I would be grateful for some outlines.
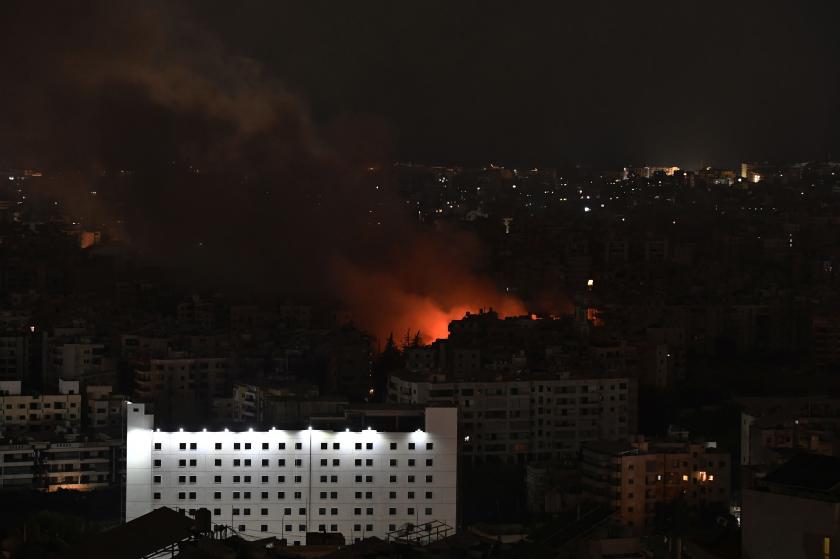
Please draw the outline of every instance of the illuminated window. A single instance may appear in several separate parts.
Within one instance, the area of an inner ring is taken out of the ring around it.
[[[689,477],[687,474],[683,474],[682,479],[684,481],[688,481]]]
[[[823,555],[824,559],[830,559],[830,544],[831,542],[830,537],[824,537],[823,540]]]

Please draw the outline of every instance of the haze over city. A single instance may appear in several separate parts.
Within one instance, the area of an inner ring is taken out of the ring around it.
[[[838,546],[840,383],[840,267],[840,81],[836,6],[830,2],[679,2],[611,3],[379,2],[88,1],[3,3],[0,68],[0,379],[0,498],[16,505],[0,516],[0,545],[8,557],[490,557],[825,558]]]

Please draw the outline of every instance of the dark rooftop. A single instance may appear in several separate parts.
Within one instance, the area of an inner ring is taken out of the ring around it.
[[[815,454],[800,454],[793,457],[789,461],[772,472],[765,479],[766,483],[775,485],[826,493],[840,485],[840,458]]]

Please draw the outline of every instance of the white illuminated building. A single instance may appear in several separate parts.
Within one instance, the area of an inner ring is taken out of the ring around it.
[[[290,545],[305,544],[306,532],[341,532],[348,543],[369,536],[385,537],[388,532],[440,522],[456,528],[457,412],[455,407],[430,407],[425,409],[425,429],[407,432],[301,430],[164,432],[154,429],[154,416],[145,414],[144,404],[129,404],[127,412],[126,522],[162,506],[192,514],[201,507],[211,510],[213,525],[227,525],[246,537],[257,538],[271,536],[286,538]]]

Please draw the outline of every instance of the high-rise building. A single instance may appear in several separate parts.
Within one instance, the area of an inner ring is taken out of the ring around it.
[[[443,524],[456,527],[457,411],[453,408],[433,407],[424,410],[424,429],[382,432],[371,429],[330,431],[311,428],[299,431],[187,431],[163,432],[154,428],[154,415],[146,415],[144,404],[129,404],[127,410],[126,522],[164,505],[193,516],[200,507],[211,510],[213,524],[227,526],[249,539],[275,535],[294,544],[304,543],[308,532],[341,533],[348,542],[372,536],[385,537],[389,532]]]

